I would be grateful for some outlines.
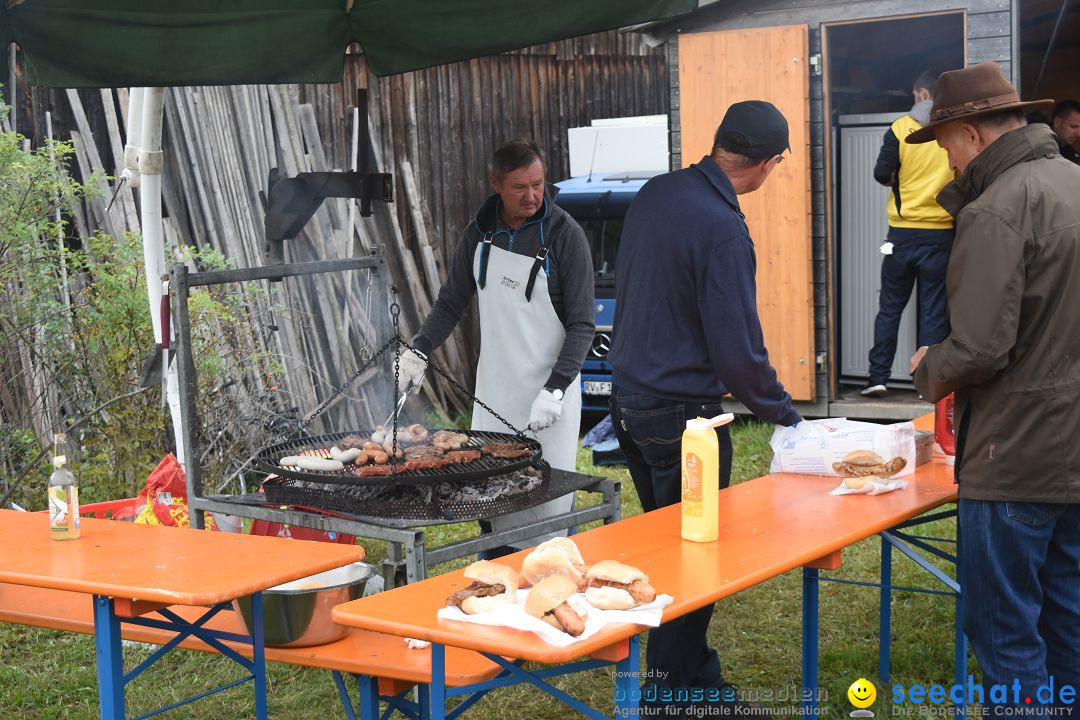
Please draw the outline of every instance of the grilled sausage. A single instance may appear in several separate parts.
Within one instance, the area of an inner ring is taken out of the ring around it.
[[[577,612],[567,603],[563,602],[554,608],[551,613],[563,628],[565,632],[574,637],[580,636],[585,631],[585,622]]]
[[[343,463],[337,460],[308,456],[287,456],[280,459],[280,465],[287,467],[297,467],[304,470],[323,471],[334,471],[343,469]]]
[[[446,601],[446,606],[459,606],[469,597],[483,597],[499,595],[505,592],[505,586],[500,584],[491,585],[483,583],[479,581],[475,581],[465,588],[454,593],[449,596]]]
[[[343,450],[335,446],[330,448],[330,454],[331,458],[344,464],[353,462],[364,452],[359,448],[351,448]]]
[[[644,581],[639,579],[629,583],[621,583],[593,578],[589,586],[594,587],[611,587],[627,591],[636,602],[643,604],[650,603],[654,601],[656,597],[656,591],[652,586]]]

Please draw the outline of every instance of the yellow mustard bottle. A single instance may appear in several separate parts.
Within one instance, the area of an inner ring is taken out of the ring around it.
[[[715,428],[731,422],[734,418],[734,414],[726,413],[709,419],[699,417],[687,421],[681,443],[682,467],[681,534],[683,539],[698,542],[712,542],[718,539],[719,448]]]

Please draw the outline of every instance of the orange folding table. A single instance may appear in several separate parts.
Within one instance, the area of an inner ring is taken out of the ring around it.
[[[364,559],[363,547],[216,532],[200,531],[82,518],[82,538],[58,542],[51,539],[47,519],[41,515],[0,509],[0,582],[84,593],[92,597],[101,719],[112,720],[125,717],[124,687],[129,682],[190,635],[204,641],[251,672],[250,676],[172,705],[179,705],[249,680],[254,680],[257,718],[266,718],[266,683],[262,614],[262,590],[276,585]],[[124,674],[120,630],[121,622],[173,631],[178,635],[129,673]],[[235,598],[252,595],[252,635],[215,631],[203,626]],[[210,606],[201,617],[190,621],[167,608],[172,605]],[[251,661],[224,644],[222,639],[252,644]]]
[[[862,495],[832,496],[827,493],[838,484],[837,478],[775,473],[720,491],[720,538],[714,543],[698,543],[681,540],[678,504],[583,532],[574,538],[587,562],[613,558],[642,568],[658,592],[671,594],[675,601],[664,610],[663,620],[671,620],[793,569],[804,568],[804,694],[817,686],[817,569],[837,567],[842,549],[878,533],[888,533],[957,498],[951,469],[940,457],[917,468],[906,489],[872,497]],[[526,631],[441,620],[435,615],[447,596],[471,583],[460,570],[340,605],[333,612],[333,618],[344,625],[432,642],[432,684],[421,704],[437,720],[446,717],[445,703],[448,696],[482,693],[502,685],[529,682],[591,717],[602,717],[593,709],[544,682],[546,678],[615,662],[616,715],[624,717],[638,706],[638,635],[644,628],[626,624],[610,625],[590,638],[566,647],[555,647]],[[443,646],[476,650],[503,667],[505,675],[485,683],[448,689],[442,680]],[[372,717],[379,698],[369,682],[361,685],[361,717]],[[520,667],[521,661],[571,665],[530,672]],[[498,561],[519,569],[525,550]],[[882,590],[883,616],[888,611],[887,579]]]

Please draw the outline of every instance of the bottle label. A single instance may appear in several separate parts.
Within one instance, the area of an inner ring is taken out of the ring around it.
[[[51,486],[48,491],[48,495],[50,516],[50,527],[57,530],[66,530],[68,525],[68,520],[69,516],[68,511],[66,487],[61,486]]]
[[[696,517],[703,517],[703,485],[702,481],[703,465],[701,458],[692,452],[686,454],[684,458],[682,485],[682,505],[684,514]]]
[[[78,497],[78,487],[73,486],[50,486],[48,490],[48,497],[51,529],[58,531],[69,531],[78,530],[80,526],[79,504]]]

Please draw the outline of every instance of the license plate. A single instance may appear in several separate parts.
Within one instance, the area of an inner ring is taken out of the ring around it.
[[[609,381],[583,381],[583,392],[587,395],[597,395],[610,396],[612,383]]]

